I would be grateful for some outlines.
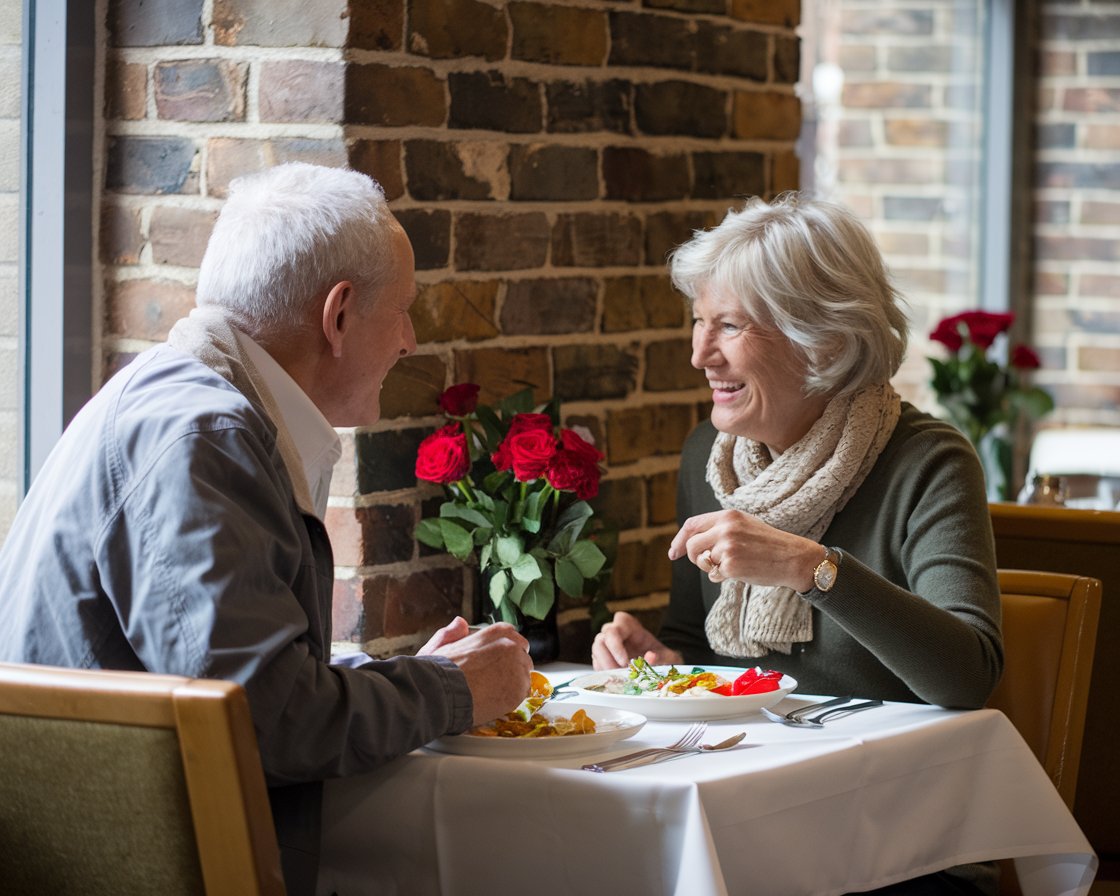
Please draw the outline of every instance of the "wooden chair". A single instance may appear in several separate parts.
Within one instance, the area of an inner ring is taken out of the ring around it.
[[[1065,802],[1073,810],[1101,600],[1101,584],[1098,579],[1037,571],[999,570],[1005,659],[1004,675],[987,705],[1005,713],[1037,756]]]
[[[232,896],[284,894],[281,864],[254,730],[243,688],[230,682],[126,672],[77,670],[0,663],[0,889],[9,896],[24,894],[216,894]]]

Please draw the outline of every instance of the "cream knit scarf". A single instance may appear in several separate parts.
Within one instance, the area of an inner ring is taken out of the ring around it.
[[[717,435],[708,461],[707,478],[723,508],[743,511],[778,529],[819,541],[831,522],[864,481],[893,432],[900,415],[900,397],[888,383],[834,398],[806,435],[774,460],[764,444],[723,433]],[[723,581],[720,596],[706,617],[705,629],[711,647],[721,655],[754,658],[773,651],[789,654],[793,643],[812,640],[811,605],[789,587],[753,585],[730,579]]]
[[[271,392],[251,359],[243,350],[236,331],[224,310],[215,305],[193,308],[187,318],[179,319],[170,330],[167,341],[170,346],[194,357],[229,382],[253,404],[265,413],[276,429],[277,446],[293,488],[294,497],[301,511],[310,515],[316,514],[301,460]]]

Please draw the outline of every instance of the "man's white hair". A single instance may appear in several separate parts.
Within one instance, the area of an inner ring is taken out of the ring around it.
[[[196,296],[197,305],[218,305],[230,311],[239,325],[252,337],[291,335],[305,324],[310,307],[335,283],[351,279],[366,297],[394,275],[394,235],[402,229],[388,208],[382,188],[368,176],[351,170],[290,162],[234,180],[213,231],[200,267]]]

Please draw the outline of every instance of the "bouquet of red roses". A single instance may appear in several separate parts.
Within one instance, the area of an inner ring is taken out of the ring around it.
[[[1035,420],[1053,409],[1053,398],[1041,388],[1029,386],[1024,380],[1023,373],[1040,367],[1039,357],[1031,347],[1021,344],[1011,345],[1005,365],[988,353],[996,341],[1008,331],[1014,321],[1014,314],[973,310],[944,318],[930,334],[931,339],[944,345],[951,353],[947,361],[929,357],[933,373],[931,385],[949,418],[970,440],[977,449],[989,478],[990,496],[1006,500],[1010,481],[1011,453],[1011,427],[1020,419]]]
[[[419,541],[466,561],[478,562],[497,619],[519,624],[521,615],[543,620],[555,602],[557,589],[574,598],[596,598],[609,574],[608,541],[601,527],[595,526],[589,500],[598,493],[603,455],[574,429],[559,426],[559,408],[555,401],[534,409],[531,389],[521,391],[492,408],[478,403],[479,386],[465,382],[448,388],[438,401],[450,421],[423,440],[417,452],[416,478],[443,485],[447,496],[436,517],[422,520],[414,531]]]

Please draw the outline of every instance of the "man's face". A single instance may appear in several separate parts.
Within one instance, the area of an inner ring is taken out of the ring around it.
[[[350,322],[352,330],[348,335],[344,357],[347,395],[331,423],[336,426],[354,426],[371,425],[380,418],[380,392],[388,372],[399,359],[416,351],[416,338],[409,312],[417,292],[413,251],[407,236],[399,230],[394,239],[395,277],[373,297],[363,297],[371,307],[363,313],[358,313]]]

